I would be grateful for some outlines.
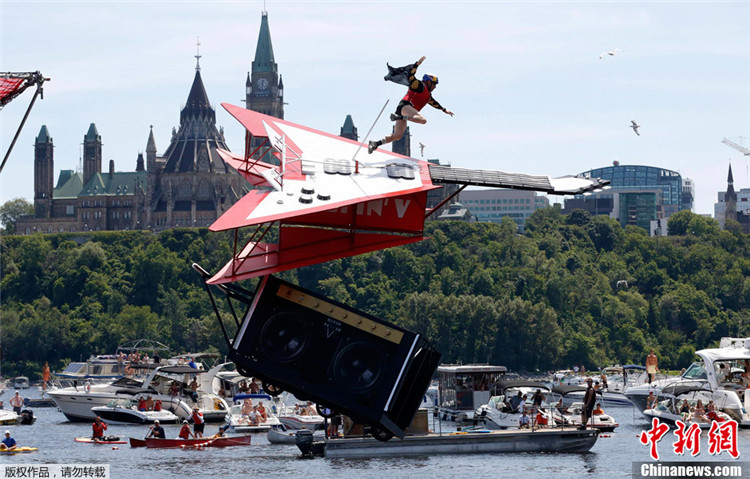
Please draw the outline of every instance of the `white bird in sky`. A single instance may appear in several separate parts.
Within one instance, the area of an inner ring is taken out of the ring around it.
[[[613,56],[618,52],[622,51],[616,48],[614,50],[606,52],[600,54],[599,59],[603,59],[605,55]]]
[[[631,120],[632,125],[630,126],[639,137],[640,135],[638,131],[638,128],[640,128],[640,125],[637,124],[635,120]]]

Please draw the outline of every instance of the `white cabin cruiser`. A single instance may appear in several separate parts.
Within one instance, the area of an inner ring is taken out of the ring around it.
[[[549,385],[541,382],[518,380],[505,380],[496,383],[492,391],[498,394],[491,397],[487,403],[477,408],[473,415],[473,420],[478,426],[482,421],[487,429],[504,429],[518,427],[520,418],[519,404],[522,397],[526,395],[526,411],[531,415],[535,415],[537,411],[533,411],[533,397],[537,390],[541,392],[543,399],[541,409],[548,409],[547,403],[551,393]]]
[[[640,411],[645,411],[647,398],[650,391],[657,396],[665,396],[669,387],[681,386],[694,387],[707,390],[706,396],[708,400],[713,400],[719,410],[727,414],[741,426],[750,428],[750,394],[746,394],[750,380],[735,372],[750,373],[750,338],[734,338],[726,337],[721,339],[719,348],[712,348],[695,351],[702,361],[691,364],[683,374],[676,378],[663,379],[629,389],[624,393]]]
[[[182,419],[188,419],[192,413],[192,406],[179,397],[168,394],[166,382],[170,381],[160,373],[171,366],[155,367],[145,376],[128,377],[124,376],[110,383],[96,384],[85,383],[71,387],[50,390],[46,393],[52,398],[59,409],[71,421],[93,421],[97,415],[91,411],[91,407],[106,406],[111,401],[117,399],[130,399],[139,394],[150,395],[154,401],[161,400],[164,409],[172,412]]]

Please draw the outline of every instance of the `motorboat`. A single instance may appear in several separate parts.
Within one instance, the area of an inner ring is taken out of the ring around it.
[[[151,424],[157,420],[161,423],[175,423],[179,421],[178,416],[168,410],[154,411],[139,411],[136,402],[128,398],[126,399],[115,399],[111,401],[105,406],[96,406],[91,408],[92,412],[97,416],[101,417],[105,422],[116,424]]]
[[[13,388],[16,389],[29,389],[30,385],[29,378],[25,376],[19,376],[14,378],[13,383]]]
[[[19,416],[15,411],[9,410],[0,409],[0,425],[13,425],[17,424]]]
[[[470,364],[466,365],[440,365],[437,369],[438,377],[438,412],[441,418],[446,420],[461,421],[472,418],[477,408],[489,402],[491,395],[491,389],[503,378],[507,371],[506,366],[497,366],[485,364]]]
[[[581,413],[583,409],[583,402],[576,402],[567,408],[567,413],[560,413],[556,411],[553,415],[557,423],[573,426],[581,426]],[[619,425],[610,414],[602,413],[599,414],[593,414],[587,424],[588,427],[592,427],[603,432],[613,432]]]
[[[701,360],[692,364],[678,377],[659,379],[650,383],[628,388],[624,393],[641,412],[647,408],[646,402],[650,391],[657,397],[668,395],[670,389],[677,386],[694,387],[708,391],[705,395],[708,400],[713,400],[718,410],[727,414],[741,426],[750,428],[750,394],[745,394],[750,384],[742,375],[750,370],[750,338],[737,338],[725,337],[721,339],[719,347],[699,350],[695,353]]]
[[[577,402],[582,402],[588,386],[574,385],[557,385],[552,387],[552,392],[555,400],[562,399],[565,406],[570,406]],[[602,403],[605,407],[632,407],[631,401],[622,393],[612,391],[607,388],[599,388],[597,391],[598,401]]]
[[[185,401],[185,397],[171,395],[167,393],[169,378],[162,375],[162,371],[171,366],[163,366],[148,370],[147,374],[132,376],[124,376],[110,383],[94,384],[86,383],[70,387],[48,390],[47,394],[52,398],[59,409],[71,421],[91,421],[95,419],[96,415],[91,409],[98,406],[105,406],[113,400],[120,399],[131,399],[139,395],[150,395],[154,401],[161,400],[163,409],[172,412],[181,419],[188,419],[192,413],[192,405]]]
[[[288,404],[284,404],[283,401],[275,401],[274,404],[276,411],[276,415],[284,428],[293,431],[302,429],[315,430],[323,428],[325,418],[318,413],[316,407],[310,404],[302,405],[295,403],[294,406]]]
[[[166,439],[150,438],[143,439],[129,438],[131,447],[164,448],[193,448],[216,447],[246,446],[251,444],[251,435],[238,435],[234,436],[227,436],[215,438]]]
[[[224,421],[229,410],[229,403],[214,390],[214,380],[216,376],[223,368],[225,364],[220,364],[207,371],[203,369],[198,369],[185,365],[167,366],[159,369],[158,375],[159,381],[158,386],[153,386],[160,393],[169,395],[177,391],[177,396],[188,405],[191,409],[197,407],[206,422],[211,423]],[[194,378],[198,386],[194,394],[190,386]]]
[[[664,422],[674,424],[678,421],[682,421],[687,427],[696,424],[702,429],[710,428],[714,421],[721,423],[731,419],[729,415],[719,410],[715,411],[706,411],[702,414],[694,412],[699,400],[705,406],[711,401],[711,392],[701,388],[677,385],[666,389],[662,392],[666,398],[660,398],[654,407],[644,410],[643,414],[649,418],[657,418]],[[686,403],[689,411],[682,412],[682,406]]]
[[[578,372],[570,369],[563,370],[558,370],[553,373],[551,379],[554,385],[585,385],[585,381],[586,377]]]
[[[552,391],[547,383],[535,381],[513,380],[497,381],[491,392],[498,394],[491,397],[487,403],[477,408],[471,420],[478,425],[482,422],[487,429],[505,429],[518,427],[521,416],[519,405],[522,397],[526,395],[526,412],[532,411],[532,397],[538,389],[542,394],[543,400],[541,409],[546,409]]]
[[[272,444],[296,444],[298,430],[289,429],[283,426],[274,428],[267,431],[267,440]],[[318,441],[323,441],[326,439],[324,430],[317,430],[312,433],[313,440]]]
[[[235,396],[234,404],[229,409],[225,421],[230,430],[240,433],[257,432],[268,432],[271,428],[281,426],[281,422],[274,411],[273,402],[271,396],[264,394],[246,394]],[[266,419],[262,420],[257,423],[253,423],[248,414],[242,412],[244,407],[246,411],[251,410],[253,405],[257,406],[262,404],[266,412]]]

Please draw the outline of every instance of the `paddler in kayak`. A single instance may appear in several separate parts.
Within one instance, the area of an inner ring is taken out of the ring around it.
[[[5,437],[0,443],[0,451],[13,451],[17,449],[17,444],[15,439],[11,437],[11,434],[9,430],[5,430]]]

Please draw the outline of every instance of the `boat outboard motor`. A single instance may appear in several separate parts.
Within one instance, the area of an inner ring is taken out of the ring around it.
[[[19,419],[20,424],[25,425],[29,425],[33,424],[35,419],[34,416],[33,411],[29,409],[24,409],[23,411],[22,409]]]
[[[296,432],[296,444],[302,453],[302,458],[312,458],[316,456],[323,457],[324,454],[325,442],[321,441],[313,441],[313,431],[306,429],[302,429]]]

